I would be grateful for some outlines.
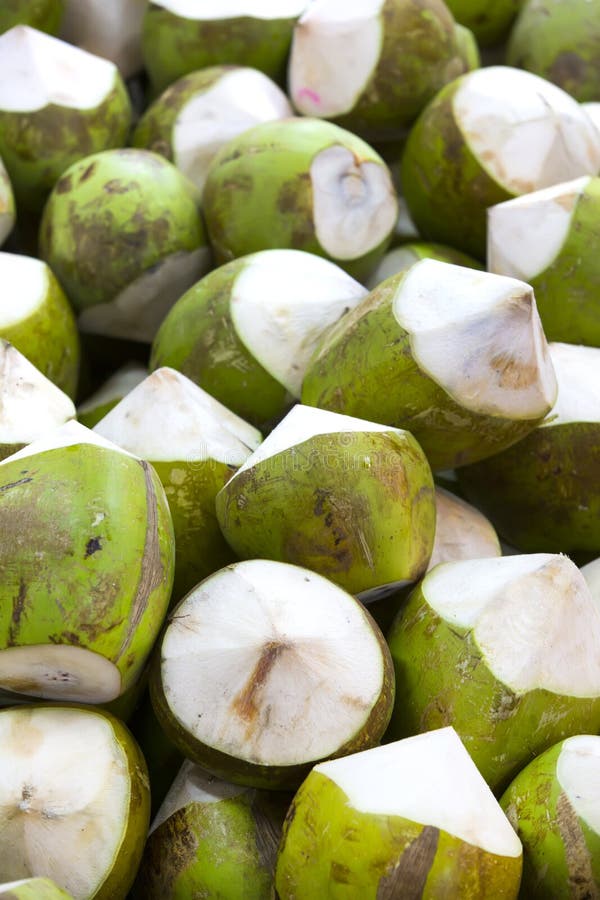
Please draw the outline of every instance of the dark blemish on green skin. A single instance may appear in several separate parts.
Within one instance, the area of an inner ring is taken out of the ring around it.
[[[5,492],[15,487],[32,482],[34,478],[30,477],[27,477],[14,482],[9,483],[5,485],[0,486],[0,493]]]
[[[61,194],[69,192],[72,188],[72,179],[70,175],[67,175],[60,179],[59,180],[56,185],[56,193]]]
[[[92,555],[103,548],[100,541],[100,537],[96,537],[92,538],[87,542],[86,547],[85,557],[86,559]]]
[[[9,638],[8,642],[10,647],[15,644],[20,625],[20,621],[24,610],[27,590],[27,586],[23,578],[20,581],[18,594],[13,603],[13,609],[9,631]]]

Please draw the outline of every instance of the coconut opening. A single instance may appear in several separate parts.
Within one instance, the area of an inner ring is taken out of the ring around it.
[[[428,567],[428,571],[440,563],[462,559],[470,559],[500,556],[502,552],[497,534],[488,519],[474,507],[442,488],[436,487],[435,492],[436,516],[436,526],[433,550]]]
[[[112,662],[99,654],[81,647],[62,644],[40,645],[10,647],[0,651],[0,689],[47,700],[59,700],[86,703],[105,703],[115,699],[121,694],[121,677],[118,669]]]
[[[138,363],[133,362],[125,365],[113,375],[93,394],[84,402],[79,405],[78,412],[83,413],[92,411],[113,401],[122,399],[148,376],[148,371]]]
[[[248,17],[268,20],[298,18],[301,14],[310,0],[205,0],[199,9],[197,0],[153,0],[153,5],[164,9],[178,16],[194,20],[218,20],[232,18],[244,18]]]
[[[358,602],[326,579],[300,567],[270,561],[252,560],[230,566],[207,579],[177,607],[165,635],[161,652],[162,681],[166,702],[178,722],[199,742],[242,760],[261,765],[293,766],[331,755],[363,729],[384,687],[384,656],[376,634]]]
[[[398,203],[388,168],[383,162],[362,161],[345,146],[333,145],[317,153],[313,159],[310,169],[313,197],[313,217],[316,236],[325,252],[336,259],[350,260],[363,256],[381,244],[392,232],[398,216]]]
[[[600,736],[580,735],[565,740],[557,760],[556,777],[578,817],[582,819],[595,834],[600,834]]]
[[[353,808],[366,814],[399,816],[420,824],[438,828],[487,852],[503,856],[518,857],[522,853],[521,843],[492,793],[453,728],[449,727],[432,731],[316,766],[314,770],[334,782],[346,795]]]
[[[385,0],[353,0],[352,5],[345,0],[318,0],[310,5],[295,27],[289,69],[290,95],[295,106],[303,115],[331,118],[352,111],[377,67],[383,43],[383,18],[380,14]]]
[[[0,465],[2,465],[40,453],[60,448],[83,444],[93,445],[107,449],[129,456],[134,455],[105,439],[79,423],[72,420],[47,434],[5,459],[0,461]]]
[[[0,329],[4,330],[20,323],[30,317],[41,307],[45,300],[49,289],[49,270],[45,263],[30,257],[0,251],[0,283],[2,287],[0,294]]]
[[[186,760],[181,767],[166,796],[150,828],[150,834],[158,828],[161,824],[178,811],[194,803],[214,803],[247,793],[252,789],[224,781],[212,775],[190,761]]]
[[[553,342],[549,347],[550,358],[555,371],[558,384],[558,393],[556,402],[547,418],[540,427],[547,427],[578,422],[600,423],[600,348],[588,347]]]
[[[398,324],[409,333],[413,354],[420,367],[462,406],[477,413],[520,420],[541,418],[551,409],[556,397],[556,381],[531,286],[513,279],[425,258],[407,272],[394,297],[393,311]]]
[[[367,293],[366,289],[333,263],[311,254],[293,250],[269,250],[248,257],[233,285],[230,307],[232,319],[239,338],[258,362],[296,398],[300,398],[302,382],[310,359],[322,334],[346,312],[353,308]]]

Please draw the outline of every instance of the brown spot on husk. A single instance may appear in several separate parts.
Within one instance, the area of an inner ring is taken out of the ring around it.
[[[566,794],[562,791],[557,800],[557,824],[563,842],[568,873],[569,896],[575,900],[599,900],[600,892],[596,884],[592,868],[590,853],[586,843],[578,817]]]
[[[79,184],[89,179],[94,172],[97,166],[96,162],[91,162],[85,169],[81,175],[79,179]]]
[[[258,715],[258,703],[257,696],[265,683],[276,661],[287,645],[272,640],[264,646],[260,657],[246,685],[233,700],[231,707],[236,714],[250,725],[254,723]]]
[[[16,642],[21,622],[21,618],[24,611],[27,591],[27,585],[22,577],[20,581],[18,594],[14,601],[9,630],[8,642],[9,646],[13,646]]]
[[[86,545],[85,557],[86,559],[98,551],[102,549],[102,547],[99,536],[89,539]]]
[[[127,184],[123,182],[119,179],[113,179],[107,182],[106,182],[103,189],[106,193],[115,194],[123,194],[129,191],[133,185],[132,183]]]
[[[69,192],[72,188],[72,179],[71,175],[66,175],[59,179],[56,185],[56,193],[61,194]]]
[[[264,809],[260,802],[255,801],[252,807],[252,813],[255,823],[255,836],[258,855],[261,864],[268,872],[273,873],[275,868],[278,847],[281,836],[281,829],[274,820],[273,815],[269,815],[269,811]]]
[[[17,481],[13,482],[0,486],[0,493],[3,493],[15,487],[32,482],[34,480],[30,477],[26,477],[28,478],[23,478]]]
[[[419,900],[423,895],[427,879],[435,858],[439,837],[439,829],[432,826],[425,826],[420,834],[407,848],[401,857],[397,866],[387,875],[380,879],[376,896],[378,900],[395,900],[400,897],[404,900]]]

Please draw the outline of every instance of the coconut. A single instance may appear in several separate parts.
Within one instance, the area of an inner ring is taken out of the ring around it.
[[[151,368],[167,365],[179,370],[235,412],[257,425],[267,427],[277,421],[300,396],[303,377],[311,356],[323,333],[367,294],[366,289],[334,264],[302,251],[290,250],[267,250],[231,262],[210,273],[184,295],[165,318],[154,341],[150,362]]]
[[[0,791],[3,826],[0,836],[0,880],[8,881],[36,876],[53,880],[77,900],[112,900],[125,897],[134,879],[142,854],[149,816],[149,796],[146,766],[138,747],[125,727],[115,718],[97,710],[53,706],[0,710],[0,765],[4,774]]]
[[[444,728],[316,766],[302,785],[287,816],[276,871],[276,894],[283,898],[350,896],[363,897],[464,897],[517,898],[522,864],[522,847],[503,812],[452,728]]]
[[[49,267],[42,261],[26,256],[0,252],[0,337],[10,342],[43,374],[73,399],[75,395],[78,380],[80,351],[79,338],[73,313],[65,295]]]
[[[0,153],[10,177],[18,206],[35,213],[40,212],[48,194],[64,170],[81,157],[124,144],[130,127],[131,111],[126,89],[114,64],[26,26],[17,26],[0,37]]]
[[[443,488],[436,486],[435,491],[436,515],[436,526],[434,544],[427,571],[441,563],[463,559],[487,558],[502,555],[499,539],[491,523],[479,510]]]
[[[386,280],[326,333],[307,370],[302,389],[302,403],[410,430],[421,444],[434,470],[452,468],[497,453],[531,431],[549,411],[556,397],[556,382],[531,287],[522,282],[425,258],[408,270]]]
[[[43,878],[27,878],[5,883],[0,885],[0,897],[4,900],[73,900],[72,895],[65,892],[54,882],[49,879]]]
[[[82,424],[91,429],[132,390],[148,376],[148,370],[140,364],[135,362],[128,362],[102,384],[99,389],[77,407],[77,418]]]
[[[1,158],[0,159],[0,248],[13,229],[15,222],[15,210],[14,197],[9,177]]]
[[[600,131],[600,102],[590,102],[581,104],[581,107],[592,121],[596,128]]]
[[[268,560],[250,560],[230,565],[206,579],[174,609],[166,629],[151,677],[151,698],[161,726],[174,745],[188,758],[222,778],[251,786],[277,788],[296,787],[314,762],[376,745],[386,729],[393,701],[394,687],[391,661],[383,636],[360,602],[318,574],[302,568]]]
[[[409,135],[402,164],[402,187],[411,215],[423,239],[442,242],[484,259],[487,208],[503,201],[584,175],[595,175],[600,168],[600,134],[577,102],[558,87],[531,73],[500,66],[492,66],[469,73],[442,89],[425,109]]]
[[[171,161],[202,191],[210,163],[217,152],[230,140],[258,123],[292,116],[292,109],[283,91],[267,76],[255,69],[238,66],[216,66],[191,73],[171,85],[147,110],[136,127],[132,140],[134,146],[151,150],[160,154]]]
[[[111,60],[119,69],[124,78],[128,78],[138,72],[142,67],[141,32],[144,13],[147,5],[145,0],[70,0],[65,0],[65,9],[61,30],[61,37],[65,40],[101,57]]]
[[[390,173],[380,156],[358,137],[330,123],[308,118],[293,118],[257,125],[231,141],[216,155],[209,168],[203,195],[203,204],[209,236],[219,264],[255,251],[278,247],[308,251],[334,260],[356,278],[366,277],[384,253],[395,226],[398,208]]]
[[[446,0],[446,5],[457,21],[472,30],[480,46],[487,47],[496,44],[502,40],[508,32],[512,23],[522,4],[523,0],[468,0]]]
[[[488,211],[488,270],[527,281],[534,290],[541,319],[548,340],[596,346],[600,346],[600,322],[597,311],[597,297],[600,290],[600,263],[597,252],[597,223],[600,216],[600,178],[585,176],[570,182],[553,186],[495,206]]]
[[[422,259],[434,259],[451,264],[480,270],[484,267],[475,259],[461,252],[440,244],[420,242],[408,242],[387,252],[367,281],[367,287],[372,290],[385,280],[390,277],[406,270]]]
[[[148,691],[146,692],[128,724],[140,748],[148,766],[151,800],[151,813],[153,818],[157,813],[184,761],[183,756],[168,739],[162,730],[154,713]]]
[[[388,637],[398,683],[398,697],[387,738],[392,740],[452,723],[477,766],[494,791],[504,786],[535,755],[562,739],[578,733],[600,731],[600,606],[595,602],[581,573],[567,557],[549,554],[531,554],[443,563],[428,573],[398,615]]]
[[[193,186],[172,164],[154,153],[136,149],[108,150],[79,160],[62,175],[45,207],[40,234],[41,252],[58,277],[79,314],[79,326],[85,332],[124,339],[150,342],[170,306],[207,270],[209,258],[203,226],[195,200]]]
[[[3,574],[0,586],[0,688],[29,697],[89,703],[106,703],[122,695],[139,679],[167,611],[173,576],[174,550],[173,531],[166,498],[156,472],[148,465],[73,421],[0,462],[0,570]]]
[[[390,592],[400,584],[416,580],[427,566],[433,545],[435,514],[432,475],[421,448],[408,432],[375,423],[298,405],[289,413],[216,496],[217,516],[225,537],[240,558],[262,557],[303,565],[327,577],[354,594],[384,587]]]
[[[239,466],[244,463],[262,439],[259,432],[234,414],[180,373],[162,366],[135,388],[95,426],[95,432],[152,464],[165,490],[173,522],[176,548],[175,575],[172,597],[175,602],[208,575],[236,558],[220,531],[215,512],[215,497]]]
[[[0,10],[0,34],[20,24],[28,25],[39,30],[53,34],[58,32],[64,9],[64,0],[3,0]]]

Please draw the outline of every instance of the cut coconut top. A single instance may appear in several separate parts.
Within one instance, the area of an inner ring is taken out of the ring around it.
[[[87,444],[97,446],[114,451],[129,457],[136,458],[133,454],[100,436],[76,421],[72,420],[60,427],[48,432],[16,453],[0,461],[0,466],[24,458],[55,449],[83,444]]]
[[[550,409],[556,398],[556,381],[531,287],[521,281],[425,258],[414,265],[400,282],[393,301],[393,313],[399,325],[409,333],[414,357],[421,368],[462,406],[477,413],[517,420],[541,418]]]
[[[600,169],[600,134],[579,104],[563,90],[535,74],[507,67],[493,66],[476,70],[465,76],[454,97],[453,106],[457,122],[470,148],[493,179],[511,193],[522,194],[587,174],[595,175]]]
[[[230,306],[231,314],[238,336],[256,360],[295,397],[300,398],[302,382],[310,359],[322,334],[346,312],[353,308],[367,294],[367,290],[336,265],[315,255],[296,250],[274,249],[247,256],[233,285]]]
[[[528,281],[545,271],[553,262],[561,250],[570,230],[575,209],[579,199],[592,179],[590,175],[569,182],[555,185],[492,207],[488,211],[488,229],[487,262],[489,271]]]
[[[581,107],[592,121],[596,128],[600,131],[600,102],[587,102],[581,104]]]
[[[381,12],[385,0],[354,0],[351,4],[344,0],[313,0],[295,27],[289,69],[290,96],[296,108],[304,115],[331,118],[351,111],[364,91],[377,66],[383,43],[384,24]]]
[[[7,342],[0,339],[0,444],[28,443],[76,415],[75,408],[70,398],[48,379],[15,348]]]
[[[142,69],[141,33],[143,17],[147,6],[147,0],[71,0],[67,0],[61,24],[61,38],[99,56],[109,59],[117,65],[125,78]]]
[[[173,614],[161,648],[162,684],[168,706],[180,724],[200,742],[242,760],[262,765],[287,766],[302,764],[334,754],[364,727],[384,688],[385,653],[360,603],[332,582],[308,570],[276,561],[249,560],[221,569],[186,596]]]
[[[495,555],[501,556],[501,549],[498,537],[492,525],[486,517],[475,508],[450,492],[436,486],[435,492],[436,514],[436,525],[434,546],[428,567],[428,571],[440,563],[462,559],[487,558]]]
[[[427,602],[438,615],[452,626],[471,630],[492,674],[517,694],[541,688],[557,694],[578,697],[600,697],[600,607],[594,602],[583,575],[567,557],[550,554],[531,554],[445,563],[432,570],[423,581],[422,590]]]
[[[136,387],[99,422],[94,427],[94,432],[116,443],[140,458],[156,462],[213,460],[235,466],[241,465],[261,442],[260,432],[236,415],[182,374],[167,366],[156,370]]]
[[[186,760],[181,767],[166,796],[150,828],[150,833],[156,830],[161,824],[178,811],[194,803],[213,803],[232,798],[247,793],[253,789],[223,781],[212,775],[190,761]]]
[[[378,286],[381,282],[394,275],[409,268],[419,260],[417,254],[410,248],[401,246],[393,249],[384,256],[367,283],[367,287],[371,290]]]
[[[50,878],[75,897],[92,897],[112,868],[114,858],[121,844],[128,821],[131,784],[128,760],[108,720],[100,715],[80,709],[20,707],[1,711],[0,716],[0,760],[3,776],[0,786],[0,812],[3,824],[3,839],[0,848],[0,867],[3,872],[30,873]]]
[[[518,857],[523,852],[520,841],[491,791],[453,728],[447,727],[422,734],[349,756],[319,764],[312,770],[332,780],[347,796],[349,804],[358,811],[374,815],[399,816],[420,824],[437,828],[487,852],[502,856]]]
[[[94,410],[113,401],[122,399],[148,376],[148,370],[140,364],[131,361],[116,372],[92,395],[78,407],[78,412],[83,413]]]
[[[247,17],[269,20],[279,19],[298,18],[311,0],[206,0],[202,4],[198,4],[198,0],[153,0],[153,6],[160,7],[178,16],[194,20],[216,20]]]
[[[580,422],[600,423],[600,348],[558,343],[551,343],[549,347],[550,357],[555,370],[558,383],[558,394],[556,402],[550,413],[540,427],[548,427]]]
[[[95,703],[107,703],[119,697],[122,691],[122,680],[117,665],[100,654],[85,648],[64,643],[58,644],[47,643],[7,647],[0,652],[0,690],[10,691],[28,697],[61,702]],[[96,521],[102,521],[105,513],[98,513]]]
[[[113,63],[27,26],[19,25],[0,35],[0,110],[11,112],[34,112],[50,105],[79,109],[93,109],[101,105],[114,87],[119,74]]]
[[[556,765],[556,777],[576,813],[596,834],[600,834],[600,737],[593,735],[579,735],[564,740]]]
[[[584,577],[594,599],[600,607],[600,557],[599,559],[594,560],[581,568],[581,573]]]
[[[37,311],[45,300],[48,292],[50,271],[46,263],[34,258],[0,251],[0,283],[2,287],[0,294],[0,329],[4,330],[22,322]]]

